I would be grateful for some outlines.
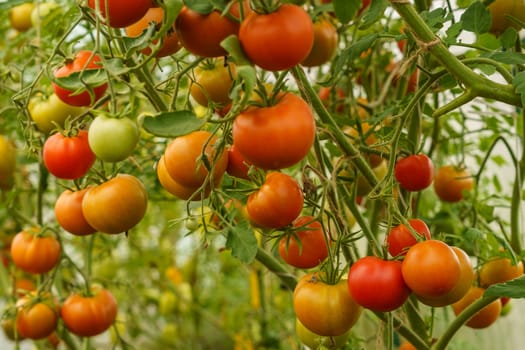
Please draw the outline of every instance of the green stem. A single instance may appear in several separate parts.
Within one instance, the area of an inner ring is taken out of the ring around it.
[[[286,269],[282,264],[265,250],[258,246],[256,257],[256,259],[266,267],[270,271],[277,275],[277,276],[286,287],[293,291],[297,283],[295,276],[288,271]]]
[[[161,97],[155,87],[151,78],[151,76],[146,67],[141,67],[141,69],[136,69],[135,73],[138,79],[143,82],[147,93],[147,96],[151,103],[153,104],[157,111],[168,111],[168,106]]]

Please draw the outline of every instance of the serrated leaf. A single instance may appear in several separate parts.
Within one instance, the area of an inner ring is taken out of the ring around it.
[[[362,30],[369,28],[372,24],[377,23],[379,19],[384,15],[385,10],[389,4],[387,0],[375,0],[370,2],[371,3],[366,12],[363,16],[362,20],[358,28]]]
[[[421,15],[424,20],[431,29],[435,32],[441,29],[446,21],[450,20],[451,14],[446,12],[444,8],[437,8],[429,12],[422,12]]]
[[[461,22],[458,22],[453,24],[448,28],[446,32],[446,36],[443,41],[448,45],[455,44],[457,41],[458,36],[461,34],[463,28]]]
[[[341,23],[345,24],[349,22],[356,16],[357,12],[361,6],[363,0],[354,0],[350,1],[346,0],[333,0],[332,2],[335,14]]]
[[[336,74],[342,71],[344,66],[348,61],[352,61],[358,57],[364,52],[368,50],[373,45],[374,41],[378,38],[378,34],[368,34],[363,37],[354,43],[349,47],[345,49],[335,58],[333,70]]]
[[[481,34],[482,33],[486,33],[490,28],[492,20],[490,12],[486,6],[480,1],[476,1],[469,6],[461,16],[461,21],[463,24],[463,29],[468,31]]]
[[[242,262],[247,264],[251,263],[254,259],[257,253],[258,244],[253,230],[246,221],[239,224],[230,228],[227,233],[226,248],[231,249],[231,254],[235,257]]]
[[[190,111],[185,110],[183,111],[167,112],[161,113],[155,116],[148,116],[144,118],[142,127],[150,133],[156,136],[173,138],[175,137],[182,136],[199,129],[205,124],[206,120],[196,117],[194,113]]]
[[[486,289],[483,296],[499,297],[520,298],[525,298],[525,277],[523,276],[518,278],[517,278],[504,283],[495,284]]]

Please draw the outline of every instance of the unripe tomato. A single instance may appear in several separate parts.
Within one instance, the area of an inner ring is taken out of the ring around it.
[[[473,187],[474,184],[473,179],[467,171],[467,170],[448,165],[449,166],[444,166],[438,169],[434,179],[434,189],[436,194],[442,201],[449,202],[456,202],[460,201],[464,198],[463,193],[465,191],[470,191]]]
[[[420,191],[428,187],[432,183],[434,176],[434,169],[433,164],[430,158],[423,154],[418,154],[416,155],[412,155],[398,160],[395,165],[394,176],[399,183],[400,187],[408,191]]]
[[[11,142],[4,136],[0,134],[0,188],[4,188],[9,187],[13,179],[12,178],[14,174],[16,167],[16,152],[15,148]]]
[[[37,340],[46,338],[54,332],[58,323],[58,309],[52,296],[44,294],[36,296],[30,294],[18,300],[16,304],[18,310],[16,318],[16,327],[18,332],[22,337]]]
[[[95,229],[100,232],[111,234],[116,234],[126,232],[139,223],[145,215],[148,201],[146,190],[142,182],[137,178],[131,175],[125,174],[120,174],[115,177],[99,185],[89,188],[82,201],[82,211],[87,222]]]
[[[519,277],[524,274],[524,269],[522,261],[518,261],[517,264],[512,264],[511,259],[507,258],[498,258],[487,261],[483,264],[479,271],[479,280],[480,286],[486,288],[494,284],[503,283],[515,278]]]
[[[327,337],[318,335],[311,331],[302,324],[299,319],[296,319],[296,326],[295,328],[297,337],[298,337],[302,344],[306,346],[311,349],[319,349],[322,345],[322,349],[333,350],[340,349],[344,347],[348,340],[350,336],[350,331],[347,332],[339,336],[333,336]]]
[[[30,115],[35,124],[38,129],[45,134],[49,134],[50,132],[58,127],[63,128],[67,119],[74,119],[84,112],[84,108],[69,105],[62,101],[57,95],[53,93],[49,96],[47,100],[43,100],[38,97],[31,99],[28,108]]]
[[[136,22],[142,18],[148,10],[153,5],[152,0],[135,0],[131,1],[125,0],[98,0],[98,10],[95,0],[88,0],[88,6],[92,9],[99,11],[102,17],[106,20],[108,25],[115,28],[122,28],[130,25]]]
[[[196,201],[203,200],[208,197],[211,191],[211,186],[206,186],[204,190],[198,193],[199,189],[198,187],[186,187],[181,185],[171,178],[166,169],[164,154],[158,161],[156,170],[158,179],[161,185],[166,191],[180,199],[187,200],[191,200]]]
[[[61,249],[59,242],[54,236],[41,236],[38,229],[23,230],[14,236],[10,250],[12,259],[17,267],[26,272],[33,274],[41,274],[46,273],[53,269],[58,263],[60,259]]]
[[[98,159],[108,162],[118,162],[126,159],[133,153],[139,141],[139,131],[136,122],[129,118],[111,118],[103,115],[99,115],[90,124],[88,137],[89,145],[91,149]]]
[[[466,326],[476,329],[480,329],[485,328],[493,324],[500,316],[502,306],[500,299],[497,299],[484,307],[466,322]],[[462,298],[457,302],[453,304],[453,310],[455,315],[459,315],[464,309],[483,296],[485,289],[480,287],[472,286],[463,298]]]
[[[82,211],[82,201],[89,188],[76,191],[72,191],[67,189],[58,197],[54,207],[55,215],[57,221],[61,227],[70,233],[81,236],[90,234],[96,232],[96,229],[90,226],[86,220]]]
[[[16,30],[21,32],[26,31],[32,27],[31,17],[31,13],[34,7],[33,3],[27,2],[29,3],[24,3],[13,7],[9,12],[9,20],[12,28],[16,29]]]
[[[511,20],[506,17],[511,16],[525,23],[525,0],[496,0],[487,5],[492,17],[491,27],[489,31],[494,34],[498,35],[503,33],[506,29],[511,28],[520,29],[520,27]]]
[[[208,106],[210,102],[216,105],[225,106],[231,102],[229,95],[230,90],[236,77],[236,66],[232,63],[225,63],[218,60],[206,60],[194,69],[195,80],[190,87],[190,93],[197,103],[203,106]]]
[[[412,246],[417,243],[416,237],[414,235],[405,225],[401,223],[390,230],[387,236],[386,241],[388,246],[388,250],[391,256],[396,257],[400,255],[405,255],[408,249]],[[408,221],[412,229],[416,231],[420,239],[430,239],[431,235],[428,227],[425,222],[419,219],[409,219]]]
[[[336,51],[338,43],[338,37],[337,30],[333,24],[328,20],[324,18],[313,23],[314,33],[314,39],[312,49],[306,58],[300,62],[302,66],[309,67],[314,67],[319,66],[331,60]]]

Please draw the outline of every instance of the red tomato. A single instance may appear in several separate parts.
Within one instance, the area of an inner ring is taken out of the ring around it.
[[[249,179],[248,173],[250,168],[251,164],[245,160],[243,156],[239,153],[234,144],[228,150],[228,165],[226,171],[230,176],[237,177],[243,179]]]
[[[54,210],[56,219],[61,227],[70,233],[81,236],[90,234],[96,232],[96,229],[90,226],[86,220],[82,211],[82,201],[89,188],[77,191],[65,190],[57,199]]]
[[[294,231],[284,235],[280,238],[278,250],[282,259],[290,265],[300,268],[306,269],[318,266],[328,255],[328,249],[323,229],[321,223],[310,216],[301,216],[293,222]]]
[[[419,242],[410,247],[402,263],[402,271],[404,280],[413,293],[424,298],[435,298],[443,296],[451,291],[460,279],[461,269],[458,257],[452,248],[444,242],[432,239]]]
[[[321,280],[318,274],[314,273],[303,276],[299,281],[293,293],[293,306],[298,320],[309,330],[321,336],[339,336],[345,334],[357,321],[361,315],[362,309],[352,298],[348,290],[348,285],[346,280],[341,280],[336,284],[331,285],[326,283]]]
[[[388,312],[396,309],[403,305],[408,298],[411,292],[403,278],[401,268],[403,264],[399,261],[388,261],[372,256],[367,256],[356,261],[351,267],[348,274],[348,288],[353,299],[360,305],[371,310],[381,312]]]
[[[401,255],[405,255],[408,249],[412,246],[417,243],[416,237],[414,235],[404,224],[399,224],[391,229],[386,239],[389,253],[394,257]],[[420,239],[430,239],[431,235],[428,227],[425,222],[419,219],[410,219],[408,221],[410,225],[418,234]]]
[[[103,289],[91,296],[84,296],[77,294],[70,295],[63,303],[60,313],[62,319],[68,330],[74,334],[84,337],[91,337],[102,333],[108,329],[115,321],[117,314],[117,304],[116,300],[109,290]]]
[[[500,299],[497,299],[484,307],[468,320],[465,325],[471,328],[478,329],[486,328],[494,323],[500,316],[502,306]],[[485,289],[480,287],[472,286],[463,298],[457,302],[453,304],[453,310],[455,315],[459,315],[464,309],[483,296]]]
[[[74,60],[67,61],[65,65],[57,69],[54,73],[55,78],[67,77],[74,73],[89,70],[102,69],[100,56],[87,50],[82,50],[76,53]],[[61,87],[55,83],[53,83],[54,92],[64,103],[74,106],[87,106],[91,105],[103,96],[107,88],[107,83],[103,83],[99,85],[86,87],[93,91],[93,98],[88,91],[84,91],[78,94],[76,91],[71,91]]]
[[[290,4],[283,4],[274,12],[267,14],[253,12],[243,20],[240,27],[239,34],[239,38],[242,48],[249,59],[258,66],[266,70],[275,71],[283,70],[291,68],[298,64],[306,58],[311,51],[314,41],[314,29],[312,21],[309,15],[301,6]]]
[[[449,202],[456,202],[460,201],[464,198],[463,193],[465,191],[470,191],[473,187],[474,183],[473,179],[466,170],[452,166],[444,166],[439,168],[434,180],[434,189],[436,194],[442,201]]]
[[[282,228],[292,223],[299,215],[303,207],[304,200],[302,191],[296,180],[289,175],[277,172],[267,174],[264,184],[255,192],[248,197],[247,206],[247,210],[250,220],[257,225],[268,228]]]
[[[423,154],[419,154],[415,155],[412,155],[398,160],[395,165],[394,176],[399,183],[400,187],[408,191],[420,191],[428,187],[432,183],[434,176],[434,169],[433,164],[430,158]]]
[[[313,23],[314,29],[314,42],[311,51],[305,59],[301,61],[301,65],[308,67],[314,67],[319,66],[331,60],[336,51],[338,43],[338,35],[337,30],[333,24],[327,19],[321,19]]]
[[[275,105],[266,107],[251,107],[239,114],[235,119],[233,126],[233,144],[241,155],[250,163],[257,167],[264,169],[280,169],[289,167],[301,161],[308,153],[315,139],[315,122],[313,113],[309,105],[300,97],[291,93],[284,93]]]
[[[65,136],[60,133],[56,133],[50,136],[45,142],[43,148],[43,160],[46,167],[51,174],[58,178],[72,180],[77,179],[85,175],[93,165],[96,159],[95,154],[90,150],[88,139],[88,131],[80,130],[76,136]]]
[[[46,273],[53,269],[58,263],[60,259],[61,249],[59,242],[54,236],[41,236],[37,229],[20,231],[13,239],[10,250],[12,259],[17,267],[26,272],[33,274],[41,274]]]
[[[37,297],[33,295],[28,295],[18,300],[16,304],[18,310],[16,318],[16,327],[19,334],[22,338],[28,338],[37,340],[46,338],[54,332],[58,323],[58,311],[53,297],[49,295],[40,295]]]
[[[136,0],[132,1],[124,0],[98,0],[98,9],[103,17],[108,21],[108,25],[115,28],[122,28],[134,23],[144,16],[145,14],[152,5],[152,0]],[[95,11],[97,4],[96,6],[95,0],[88,0],[88,6]],[[108,12],[109,16],[106,16]]]

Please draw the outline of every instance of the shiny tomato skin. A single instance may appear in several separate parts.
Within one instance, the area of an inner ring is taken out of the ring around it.
[[[60,315],[65,325],[70,332],[81,337],[91,337],[102,333],[108,329],[114,322],[116,318],[118,306],[116,300],[110,291],[106,289],[102,289],[92,296],[83,296],[79,294],[72,294],[65,300],[61,308]]]
[[[132,155],[140,139],[140,135],[136,121],[126,117],[120,118],[113,118],[103,115],[99,115],[90,123],[88,136],[89,146],[98,159],[107,162],[117,162],[125,160]]]
[[[298,268],[306,269],[315,267],[325,260],[328,255],[328,247],[326,241],[324,232],[321,223],[311,216],[302,216],[293,221],[293,226],[296,231],[285,235],[280,239],[278,248],[281,258],[288,264]]]
[[[517,278],[523,275],[524,271],[523,263],[519,260],[516,265],[512,263],[511,259],[507,258],[496,258],[488,261],[483,264],[479,270],[479,280],[480,286],[486,288],[494,284],[507,282],[512,279]]]
[[[235,177],[243,179],[249,179],[249,171],[251,164],[245,160],[243,156],[239,153],[234,144],[228,150],[228,165],[226,171],[229,175]]]
[[[118,174],[117,176],[99,185],[89,188],[82,201],[82,211],[85,218],[89,225],[96,229],[97,231],[110,234],[117,234],[126,232],[132,228],[140,222],[144,216],[147,208],[148,199],[146,190],[142,182],[134,176],[127,174]]]
[[[317,273],[312,273],[303,276],[299,281],[293,293],[293,305],[297,318],[309,330],[321,336],[340,336],[346,333],[357,321],[361,315],[362,309],[352,298],[348,290],[348,285],[346,280],[341,280],[336,284],[328,284],[322,281]]]
[[[274,12],[267,14],[258,13],[254,12],[245,18],[241,24],[239,32],[239,38],[242,48],[249,59],[256,65],[266,70],[275,71],[290,69],[305,59],[311,51],[314,41],[314,29],[312,21],[309,15],[301,6],[290,4],[283,4]]]
[[[101,63],[101,59],[99,55],[87,50],[82,50],[77,52],[73,60],[54,71],[55,78],[59,78],[66,77],[76,72],[80,72],[84,70],[99,69],[103,68]],[[54,92],[64,103],[74,106],[89,106],[100,99],[104,94],[107,88],[107,83],[92,87],[94,97],[92,98],[88,91],[85,91],[78,94],[74,91],[71,91],[61,87],[55,83],[53,83]]]
[[[491,25],[490,32],[496,35],[502,34],[506,29],[511,28],[518,30],[521,28],[511,20],[506,17],[510,15],[514,17],[523,22],[525,22],[525,0],[496,0],[487,5],[492,17],[492,21]]]
[[[125,0],[98,0],[99,11],[104,19],[108,20],[108,25],[115,28],[122,28],[134,23],[144,16],[147,11],[153,5],[152,0],[135,0],[131,1]],[[88,5],[91,9],[96,10],[96,0],[89,0]],[[106,6],[107,8],[107,14],[106,11]]]
[[[452,203],[461,201],[464,197],[463,192],[472,190],[475,182],[466,169],[458,168],[454,166],[446,165],[438,169],[434,179],[434,189],[437,196],[443,201]]]
[[[338,35],[337,30],[333,24],[327,19],[321,19],[313,23],[314,31],[314,40],[312,48],[307,57],[301,61],[301,65],[308,67],[317,67],[330,61],[333,57],[337,49],[338,41]]]
[[[83,108],[69,105],[62,101],[57,95],[53,93],[45,100],[38,97],[31,99],[28,108],[30,115],[38,130],[46,134],[50,133],[59,126],[60,128],[64,127],[67,118],[73,119],[78,117],[84,110]]]
[[[16,320],[16,327],[19,334],[22,338],[27,338],[35,340],[44,339],[54,332],[58,323],[58,311],[55,302],[51,296],[40,296],[38,301],[34,300],[35,296],[30,293],[17,301],[16,305],[18,309]]]
[[[43,147],[43,160],[46,167],[51,174],[58,178],[72,180],[77,179],[87,174],[87,173],[94,163],[96,158],[89,146],[88,137],[88,132],[84,130],[80,130],[76,136],[65,136],[60,133],[56,133],[47,138]]]
[[[264,183],[259,189],[248,197],[247,206],[248,215],[251,221],[258,226],[275,229],[284,227],[292,223],[300,215],[304,203],[304,199],[302,191],[296,180],[287,174],[276,172],[272,172],[267,175]]]
[[[432,239],[419,242],[410,247],[402,263],[402,271],[403,277],[406,283],[416,296],[420,296],[426,298],[436,298],[444,295],[451,291],[459,280],[461,272],[460,263],[458,257],[452,248],[442,241]]]
[[[390,261],[373,256],[366,256],[356,261],[351,267],[348,274],[348,288],[353,299],[360,305],[371,310],[381,312],[387,312],[392,311],[402,306],[411,294],[410,290],[404,281],[401,269],[402,265],[401,261],[394,260]]]
[[[232,63],[225,64],[223,60],[209,60],[197,66],[194,70],[195,81],[190,88],[190,93],[197,103],[203,106],[208,106],[210,102],[219,107],[228,105],[231,101],[229,94],[231,88],[232,88],[236,74],[236,66]]]
[[[493,324],[500,316],[502,307],[500,299],[496,299],[472,316],[465,324],[467,326],[474,329],[481,329],[486,328]],[[454,313],[457,316],[467,307],[474,302],[482,297],[486,289],[476,286],[472,286],[462,299],[452,305]]]
[[[391,256],[396,257],[400,255],[405,255],[408,249],[418,242],[412,233],[405,225],[401,223],[390,230],[387,236],[386,241],[388,246],[388,250]],[[409,219],[408,221],[410,225],[418,234],[420,239],[430,239],[431,237],[430,231],[425,222],[419,219]]]
[[[429,187],[433,180],[434,176],[434,169],[433,164],[430,158],[423,154],[416,154],[397,160],[394,171],[394,176],[399,183],[400,187],[408,191],[412,191],[417,192]]]
[[[207,185],[203,192],[197,193],[199,188],[190,187],[186,187],[181,185],[171,178],[171,177],[167,171],[165,163],[164,156],[162,155],[157,164],[156,173],[157,171],[157,177],[162,187],[168,192],[179,199],[196,201],[203,200],[208,197],[211,191],[211,187]]]
[[[76,191],[72,191],[67,189],[60,194],[55,203],[54,212],[55,210],[55,217],[60,226],[69,233],[80,236],[88,235],[96,232],[96,229],[90,226],[86,220],[82,211],[82,201],[88,190],[88,188]]]
[[[50,271],[59,263],[61,252],[60,244],[56,238],[52,236],[39,236],[39,231],[36,229],[22,231],[15,235],[12,241],[10,249],[11,256],[13,261],[16,266],[27,273],[36,274],[42,274]]]
[[[305,158],[314,142],[315,138],[315,122],[313,113],[309,105],[300,97],[292,93],[284,93],[275,105],[266,107],[251,107],[240,113],[235,119],[233,126],[233,144],[244,158],[253,165],[260,168],[274,170],[290,167]]]

